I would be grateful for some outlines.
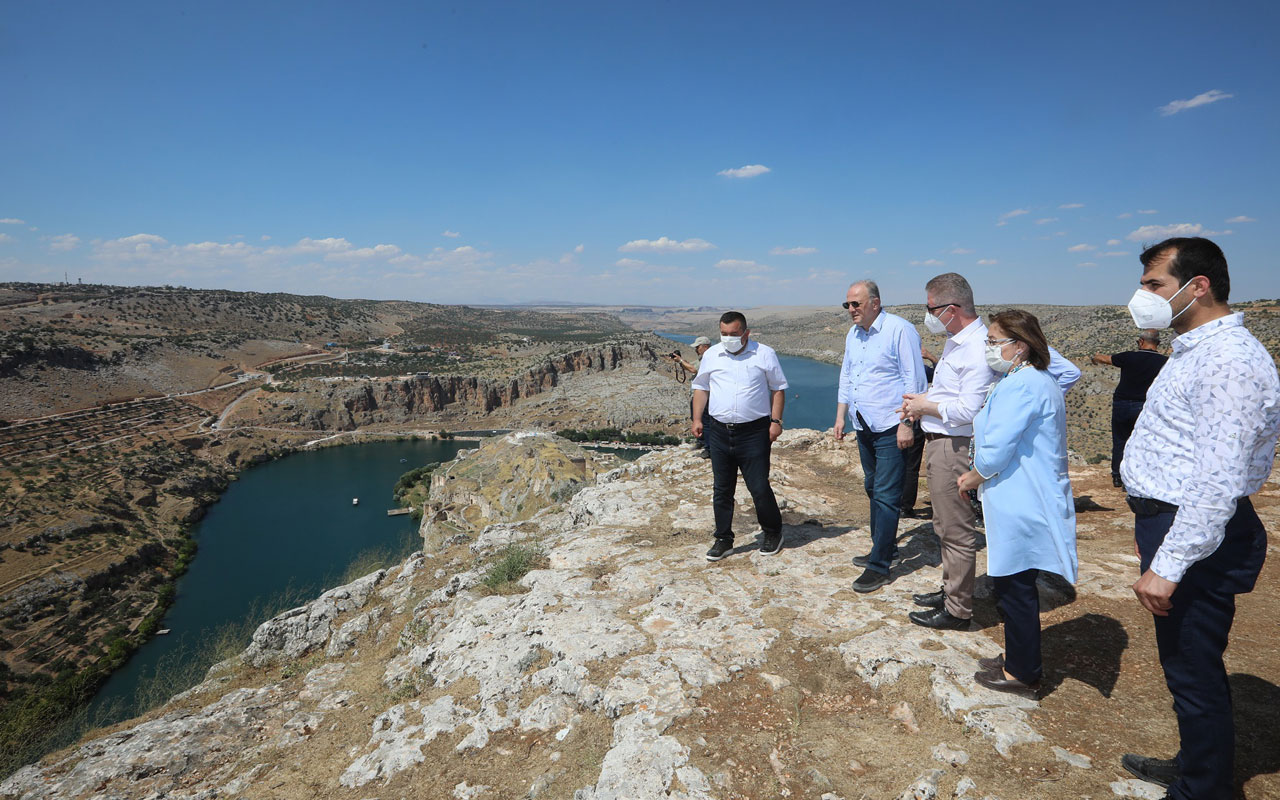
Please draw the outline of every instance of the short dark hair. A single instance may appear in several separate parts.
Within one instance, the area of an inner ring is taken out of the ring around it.
[[[1208,279],[1212,296],[1217,303],[1227,303],[1230,286],[1227,262],[1221,248],[1215,243],[1203,237],[1173,237],[1146,248],[1139,258],[1145,269],[1149,269],[1152,263],[1164,257],[1169,257],[1168,267],[1170,274],[1174,276],[1182,286],[1195,277],[1203,276]]]
[[[719,323],[725,325],[731,325],[736,322],[740,322],[745,329],[747,326],[745,317],[741,312],[735,311],[730,311],[723,313],[719,320]]]
[[[1047,369],[1050,359],[1048,344],[1037,318],[1031,313],[1018,309],[1012,309],[989,315],[989,324],[1000,326],[1010,338],[1027,345],[1029,347],[1027,361],[1034,367],[1041,370]]]

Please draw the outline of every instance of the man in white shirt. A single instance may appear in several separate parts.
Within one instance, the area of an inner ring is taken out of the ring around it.
[[[926,325],[931,332],[948,335],[928,393],[905,393],[900,412],[907,419],[920,420],[926,441],[926,469],[933,512],[933,524],[941,545],[943,590],[914,596],[914,602],[930,610],[909,613],[909,619],[916,624],[939,629],[969,629],[972,616],[976,558],[976,514],[971,502],[957,491],[957,480],[970,469],[969,450],[973,432],[972,421],[984,404],[989,387],[999,377],[987,364],[985,356],[986,327],[977,315],[970,285],[964,277],[954,272],[936,276],[926,284]]]
[[[900,419],[898,412],[903,394],[926,390],[920,336],[909,321],[883,310],[877,284],[865,279],[849,286],[844,304],[853,323],[847,335],[838,388],[838,401],[834,431],[835,438],[843,441],[848,423],[856,434],[864,476],[864,488],[871,503],[871,553],[854,558],[854,564],[866,568],[852,586],[859,593],[871,592],[889,583],[891,566],[898,561],[896,540],[905,467],[903,451],[915,441],[912,420]]]
[[[1139,777],[1168,787],[1168,797],[1178,800],[1226,800],[1233,797],[1234,732],[1229,684],[1222,659],[1235,613],[1235,595],[1252,591],[1267,551],[1266,532],[1248,497],[1263,488],[1271,470],[1280,424],[1280,382],[1272,356],[1243,325],[1243,314],[1233,313],[1227,304],[1230,285],[1226,259],[1219,247],[1205,238],[1172,238],[1146,249],[1140,258],[1144,271],[1129,307],[1138,329],[1174,328],[1173,353],[1149,387],[1144,406],[1124,450],[1121,473],[1135,517],[1135,545],[1140,557],[1141,577],[1132,587],[1142,605],[1153,614],[1158,652],[1179,725],[1180,751],[1174,759],[1165,760],[1125,754],[1121,764]]]
[[[718,561],[732,550],[734,538],[732,527],[735,489],[739,469],[754,503],[761,530],[760,553],[773,556],[782,548],[781,514],[769,482],[771,446],[780,434],[787,382],[773,348],[750,340],[745,316],[732,310],[720,318],[721,342],[706,350],[693,383],[694,391],[692,432],[695,437],[705,436],[713,470],[714,543],[705,556],[710,561]]]

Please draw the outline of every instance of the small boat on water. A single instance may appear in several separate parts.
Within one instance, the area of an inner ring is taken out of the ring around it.
[[[359,501],[358,497],[354,497],[356,498],[352,498],[352,505],[354,506],[358,506]]]
[[[407,458],[402,458],[398,460],[401,463],[405,463],[407,462]]]

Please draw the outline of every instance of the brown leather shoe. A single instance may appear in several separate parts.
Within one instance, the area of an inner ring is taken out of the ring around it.
[[[1028,684],[1014,678],[1006,678],[1002,668],[991,670],[979,671],[974,674],[974,680],[981,685],[993,690],[1019,695],[1033,700],[1037,699],[1040,688],[1040,682]]]

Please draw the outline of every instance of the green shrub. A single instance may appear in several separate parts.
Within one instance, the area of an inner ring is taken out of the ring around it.
[[[484,586],[495,592],[514,591],[516,583],[535,567],[546,562],[546,556],[540,546],[524,544],[509,544],[490,566],[482,582]]]

